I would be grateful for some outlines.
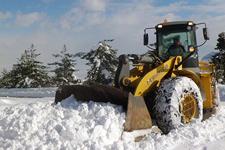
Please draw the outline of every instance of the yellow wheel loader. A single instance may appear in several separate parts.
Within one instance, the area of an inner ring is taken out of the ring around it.
[[[209,38],[207,32],[207,28],[205,23],[200,23],[196,24],[191,21],[179,21],[177,22],[167,22],[161,23],[153,27],[144,29],[144,45],[153,50],[141,55],[132,54],[122,55],[119,58],[119,64],[116,73],[114,86],[98,85],[78,85],[62,86],[58,88],[55,98],[55,104],[72,95],[78,100],[85,101],[108,102],[119,105],[122,105],[127,112],[126,119],[124,126],[124,131],[131,131],[141,129],[152,128],[152,119],[154,119],[158,127],[165,133],[196,120],[202,121],[204,115],[208,112],[212,112],[218,104],[217,98],[216,84],[214,78],[214,65],[204,62],[200,62],[198,58],[198,47],[202,46]],[[198,26],[203,26],[203,36],[205,41],[201,44],[197,46],[196,31]],[[152,44],[148,44],[149,39],[148,34],[148,30],[155,30],[156,39],[156,43]]]

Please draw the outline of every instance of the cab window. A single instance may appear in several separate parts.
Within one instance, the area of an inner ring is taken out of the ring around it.
[[[158,32],[158,47],[159,57],[163,58],[165,57],[169,57],[168,54],[168,50],[170,46],[174,44],[174,39],[179,39],[180,43],[184,48],[184,52],[183,56],[187,55],[189,53],[188,48],[189,46],[193,46],[195,45],[194,32],[193,30],[168,30],[164,29],[164,30]]]

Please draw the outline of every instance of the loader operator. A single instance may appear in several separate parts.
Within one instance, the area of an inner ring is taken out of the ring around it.
[[[181,43],[179,38],[174,38],[173,41],[173,43],[169,48],[167,52],[169,56],[183,56],[183,55],[185,51],[184,47]]]

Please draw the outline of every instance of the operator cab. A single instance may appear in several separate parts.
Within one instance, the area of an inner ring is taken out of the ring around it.
[[[155,46],[156,46],[154,50],[159,58],[164,61],[168,60],[170,56],[182,56],[183,60],[185,57],[185,61],[182,64],[184,68],[194,68],[199,67],[198,53],[197,48],[203,45],[209,38],[207,32],[206,24],[202,23],[196,24],[191,21],[179,21],[175,22],[167,22],[161,23],[157,25],[154,27],[149,28],[145,28],[144,33],[144,45],[145,45],[151,49],[154,49],[149,46],[148,45],[148,35],[147,30],[150,29],[155,29],[156,31],[156,42]],[[203,33],[205,41],[202,45],[197,46],[196,33],[197,25],[203,25],[201,24],[205,25],[205,28],[203,28]]]
[[[197,45],[195,31],[195,24],[192,22],[185,21],[181,21],[179,22],[171,22],[160,24],[159,24],[155,27],[156,29],[157,43],[157,48],[156,48],[158,56],[163,60],[167,60],[169,57],[174,56],[180,56],[184,57],[189,55],[194,49]],[[183,67],[198,67],[198,55],[196,50],[195,52],[189,59],[184,62]]]

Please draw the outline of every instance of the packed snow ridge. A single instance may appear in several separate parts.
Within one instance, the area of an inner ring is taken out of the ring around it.
[[[88,103],[80,103],[71,98],[56,106],[51,106],[52,102],[37,102],[26,105],[22,104],[4,108],[1,112],[0,117],[0,146],[4,149],[19,148],[23,149],[24,147],[30,149],[38,148],[43,149],[75,149],[93,148],[97,149],[109,146],[120,139],[122,131],[125,114],[121,114],[122,108],[120,107],[116,107],[110,104],[100,104],[92,102]]]
[[[215,115],[203,122],[195,122],[193,123],[172,131],[166,135],[159,133],[149,133],[148,130],[146,137],[139,142],[135,142],[134,139],[136,133],[129,133],[123,132],[123,124],[125,121],[125,112],[123,112],[122,107],[106,103],[93,103],[95,102],[83,103],[76,101],[72,96],[61,103],[53,106],[54,97],[40,98],[24,98],[0,97],[0,149],[97,149],[95,150],[104,149],[158,149],[177,149],[175,150],[184,149],[224,149],[225,143],[225,106],[221,105]],[[225,86],[219,86],[221,99],[225,99]],[[31,94],[32,92],[25,93],[25,96],[20,95],[20,97],[26,97],[26,94]],[[48,92],[45,88],[46,93],[53,90],[51,88]],[[39,92],[34,89],[34,93]]]

